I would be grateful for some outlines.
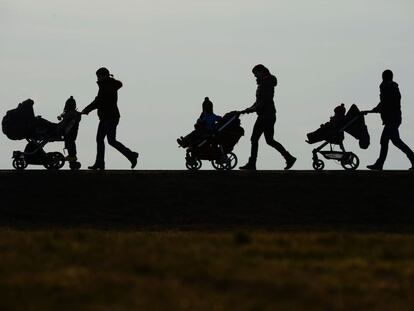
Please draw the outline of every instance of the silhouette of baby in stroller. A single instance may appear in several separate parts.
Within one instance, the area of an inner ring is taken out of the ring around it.
[[[202,112],[195,125],[194,126],[195,130],[186,136],[178,138],[177,141],[180,146],[184,148],[190,147],[195,145],[199,143],[214,132],[217,126],[217,124],[220,120],[221,116],[214,114],[213,107],[213,103],[206,96],[202,105]]]
[[[324,162],[318,158],[318,153],[328,160],[334,160],[339,161],[343,168],[347,170],[355,170],[359,165],[359,159],[355,153],[346,151],[343,143],[344,139],[344,133],[346,132],[359,141],[359,144],[362,149],[367,149],[370,143],[370,139],[368,130],[365,124],[364,115],[358,108],[356,105],[352,105],[348,112],[346,113],[345,105],[342,104],[334,109],[334,116],[331,117],[329,122],[321,125],[319,129],[307,134],[307,138],[306,142],[310,144],[325,141],[321,146],[313,150],[313,168],[316,170],[323,170],[324,166]],[[338,145],[341,151],[334,151],[332,145]],[[331,149],[328,151],[321,150],[329,144]]]
[[[330,121],[324,124],[321,124],[319,129],[313,132],[308,134],[308,138],[307,142],[311,144],[322,140],[326,140],[330,143],[339,145],[344,152],[343,139],[344,141],[344,133],[339,130],[344,126],[345,122],[345,118],[346,110],[345,106],[342,102],[342,104],[334,108],[334,116],[330,117]]]
[[[187,148],[186,157],[186,167],[190,170],[197,170],[201,168],[202,164],[201,160],[207,160],[211,161],[213,167],[218,170],[232,170],[237,164],[237,157],[232,151],[239,140],[244,134],[244,130],[240,125],[239,112],[230,112],[221,117],[213,113],[213,104],[207,96],[202,105],[203,111],[200,116],[195,125],[195,130],[184,137],[180,137],[177,141],[180,147]]]

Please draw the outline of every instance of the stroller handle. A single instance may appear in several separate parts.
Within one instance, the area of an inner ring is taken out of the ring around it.
[[[365,111],[361,111],[359,112],[363,115],[366,115],[371,113],[375,113],[371,110],[363,110]]]

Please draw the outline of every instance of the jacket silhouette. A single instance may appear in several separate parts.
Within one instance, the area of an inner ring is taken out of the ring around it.
[[[98,93],[96,97],[93,102],[86,107],[83,112],[87,114],[92,110],[97,109],[98,116],[100,120],[117,119],[121,118],[117,104],[118,96],[117,92],[122,86],[122,82],[119,81],[111,77],[108,78],[97,82],[99,88]]]
[[[397,82],[391,81],[383,81],[380,85],[380,103],[373,110],[373,112],[379,112],[384,125],[400,125],[402,121],[401,104],[401,96]]]
[[[259,118],[273,118],[276,114],[274,99],[275,88],[277,85],[277,79],[274,75],[270,75],[262,78],[257,78],[256,81],[257,82],[256,99],[255,103],[250,109],[251,112],[256,112]]]

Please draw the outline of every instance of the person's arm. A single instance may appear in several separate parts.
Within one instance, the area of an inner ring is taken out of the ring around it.
[[[121,81],[117,80],[114,79],[116,86],[116,90],[120,90],[118,89],[122,88],[123,84]]]
[[[248,108],[243,111],[245,113],[251,113],[255,112],[260,108],[263,103],[262,101],[257,100],[252,106]]]
[[[401,95],[398,86],[395,85],[397,84],[387,84],[385,85],[380,87],[380,101],[378,105],[373,109],[370,111],[375,113],[379,113],[385,109],[385,105],[386,105],[396,100],[400,100],[401,99]]]
[[[370,111],[368,112],[373,113],[380,113],[381,109],[382,111],[383,104],[381,101],[379,104]]]
[[[101,102],[102,96],[103,98],[102,93],[101,88],[100,88],[97,95],[93,101],[88,106],[83,109],[81,113],[84,114],[89,114],[89,112],[90,112],[98,108],[99,108]]]
[[[254,104],[250,107],[242,111],[242,113],[250,113],[257,112],[257,111],[263,104],[266,100],[272,99],[273,94],[271,91],[271,87],[268,82],[262,85],[259,85],[257,90],[256,93],[256,100]]]
[[[384,91],[382,87],[380,85],[380,101],[377,105],[377,106],[370,110],[362,112],[365,114],[365,115],[369,113],[380,113],[382,111],[384,104],[385,100]]]
[[[64,117],[65,115],[65,111],[63,112],[59,115],[58,114],[57,118],[60,122]]]
[[[204,116],[204,113],[201,113],[200,117],[199,117],[194,125],[194,128],[198,130],[199,129],[200,129],[204,120],[203,121]]]
[[[199,117],[196,122],[198,125],[198,123],[202,123],[204,120],[204,116],[205,118],[204,113],[201,113]]]
[[[81,113],[84,114],[88,114],[93,110],[97,109],[99,107],[100,99],[98,95],[93,102],[83,109]]]

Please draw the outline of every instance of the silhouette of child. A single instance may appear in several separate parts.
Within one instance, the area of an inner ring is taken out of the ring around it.
[[[308,139],[305,141],[310,144],[324,140],[328,140],[332,143],[340,143],[344,138],[344,133],[339,133],[340,129],[344,126],[345,121],[346,109],[344,103],[334,108],[334,115],[331,117],[329,122],[320,125],[320,128],[313,132],[308,134]]]
[[[72,162],[76,162],[77,160],[76,140],[78,132],[79,125],[81,118],[81,113],[77,111],[76,106],[76,102],[72,95],[65,103],[64,109],[62,114],[57,117],[61,122],[59,123],[62,127],[65,144],[65,148],[67,149],[68,155],[66,158],[67,161]]]
[[[177,141],[180,146],[185,148],[195,144],[196,143],[207,136],[213,133],[217,126],[217,124],[220,120],[221,116],[214,114],[213,107],[213,103],[206,96],[202,105],[202,112],[195,125],[194,126],[195,130],[186,136],[178,138]]]
[[[337,106],[334,110],[334,117],[333,115],[330,119],[330,124],[336,128],[341,126],[343,123],[345,119],[346,109],[344,104],[342,103],[341,105]]]

